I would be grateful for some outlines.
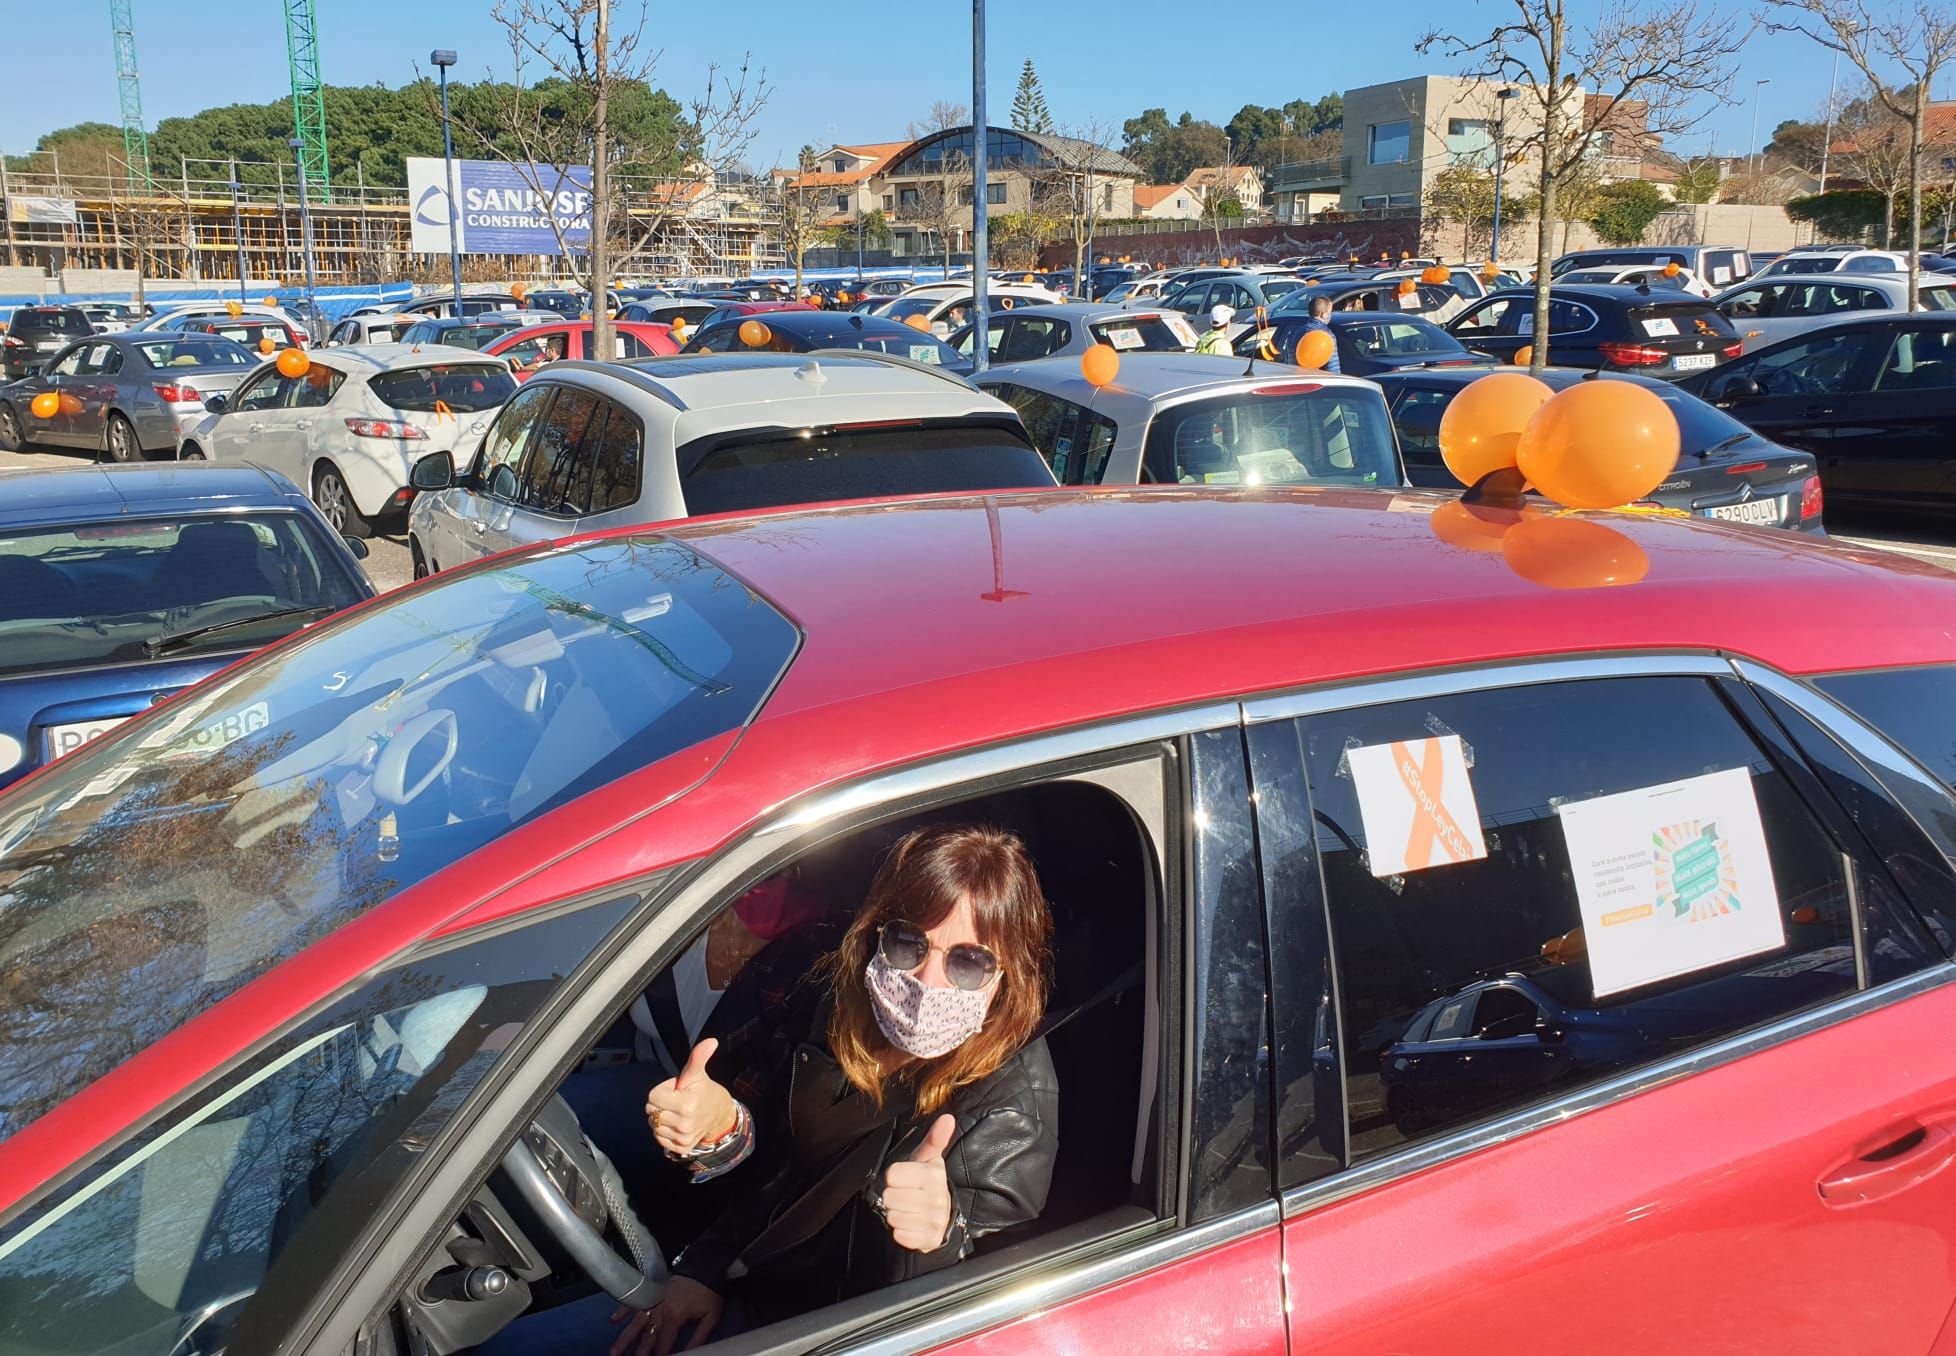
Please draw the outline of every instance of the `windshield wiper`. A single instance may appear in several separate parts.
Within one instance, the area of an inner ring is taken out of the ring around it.
[[[1730,436],[1716,444],[1704,449],[1698,454],[1702,459],[1737,446],[1751,439],[1754,435],[1751,430],[1745,430]]]
[[[335,603],[280,609],[178,631],[162,633],[144,640],[143,649],[148,656],[154,657],[203,637],[233,629],[273,620],[328,614],[340,610]]]

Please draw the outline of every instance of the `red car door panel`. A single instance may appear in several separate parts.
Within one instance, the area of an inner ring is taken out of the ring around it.
[[[1956,1063],[1943,1036],[1956,1022],[1956,985],[1945,985],[1296,1217],[1285,1226],[1293,1350],[1318,1356],[1405,1351],[1900,1353],[1929,1351],[1950,1310],[1956,1215],[1956,1172],[1947,1170],[1956,1122]],[[1887,1194],[1860,1202],[1824,1198],[1823,1179],[1923,1128],[1924,1143],[1888,1156]]]

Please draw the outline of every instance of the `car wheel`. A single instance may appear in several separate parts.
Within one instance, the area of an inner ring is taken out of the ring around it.
[[[329,462],[315,470],[312,498],[335,532],[353,538],[366,538],[372,535],[372,524],[358,510],[338,469]]]
[[[24,445],[21,428],[17,414],[11,405],[0,404],[0,450],[9,451],[21,451]]]
[[[125,417],[119,414],[110,414],[105,429],[105,439],[108,456],[113,461],[119,463],[129,463],[143,460],[143,455],[134,428]]]
[[[424,555],[422,548],[418,542],[410,538],[410,543],[412,566],[412,579],[419,580],[429,577],[433,571]]]
[[[186,443],[179,453],[179,461],[206,461],[207,457],[203,450],[195,444]]]

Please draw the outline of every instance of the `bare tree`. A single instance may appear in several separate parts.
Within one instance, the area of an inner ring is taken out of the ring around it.
[[[1882,196],[1884,203],[1880,246],[1891,248],[1897,201],[1911,182],[1911,133],[1906,123],[1875,97],[1855,101],[1844,109],[1837,125],[1837,143],[1843,148],[1834,158],[1838,168]]]
[[[1058,220],[1074,248],[1074,277],[1080,300],[1087,300],[1090,261],[1087,256],[1100,216],[1109,178],[1107,157],[1111,156],[1112,127],[1097,118],[1082,125],[1065,128],[1058,138],[1052,164],[1035,177],[1034,216],[1045,221]]]
[[[1913,311],[1919,299],[1921,235],[1921,168],[1927,105],[1935,77],[1956,55],[1956,14],[1930,0],[1901,0],[1884,6],[1880,18],[1867,0],[1768,0],[1772,12],[1779,17],[1768,21],[1775,30],[1801,33],[1828,49],[1846,56],[1868,81],[1881,105],[1907,124],[1910,219],[1907,306]],[[1883,62],[1898,66],[1913,79],[1913,89],[1907,92],[1887,86],[1877,68]]]
[[[1644,137],[1676,136],[1700,122],[1709,105],[1727,100],[1736,56],[1751,29],[1734,17],[1719,14],[1701,0],[1635,0],[1607,9],[1594,29],[1571,31],[1564,0],[1507,0],[1514,17],[1478,39],[1430,30],[1415,45],[1423,53],[1436,48],[1465,63],[1467,76],[1518,88],[1532,126],[1508,131],[1509,146],[1538,162],[1538,222],[1532,370],[1539,372],[1548,363],[1548,318],[1552,228],[1558,216],[1557,191],[1589,161],[1605,137],[1621,134],[1627,123]]]
[[[925,226],[938,237],[947,276],[951,267],[954,234],[963,223],[965,211],[969,205],[973,179],[971,161],[961,154],[949,153],[940,158],[938,171],[934,177],[919,184],[916,204],[908,211],[909,218]]]
[[[804,296],[803,277],[805,256],[810,250],[832,242],[828,233],[821,228],[820,221],[826,214],[822,209],[823,191],[806,183],[806,178],[816,170],[817,162],[814,153],[806,146],[801,153],[797,172],[780,176],[779,211],[783,248],[794,267],[794,295],[798,300]]]
[[[936,133],[965,125],[968,118],[968,109],[966,105],[943,100],[934,101],[924,119],[908,122],[906,130],[910,140],[919,140]]]
[[[655,131],[621,137],[612,123],[619,96],[651,88],[660,55],[644,46],[648,10],[642,0],[635,23],[627,29],[611,23],[612,0],[496,0],[490,16],[502,29],[511,51],[513,94],[484,118],[456,112],[453,123],[492,157],[509,163],[540,201],[552,203],[576,186],[561,167],[591,166],[591,206],[588,232],[560,211],[543,212],[572,277],[592,295],[591,352],[600,359],[615,356],[608,301],[615,278],[670,237],[708,194],[737,173],[754,140],[754,121],[769,95],[765,75],[752,70],[747,55],[731,73],[709,64],[701,93],[683,104],[683,113]],[[630,192],[614,170],[626,162],[651,165],[660,177],[642,191]],[[561,82],[546,92],[541,82]]]

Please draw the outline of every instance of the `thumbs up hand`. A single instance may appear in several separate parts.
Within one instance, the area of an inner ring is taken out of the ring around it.
[[[721,1139],[736,1123],[735,1103],[730,1093],[706,1072],[707,1064],[717,1050],[717,1039],[706,1039],[696,1045],[678,1076],[655,1085],[647,1096],[646,1113],[658,1144],[669,1153],[684,1155],[700,1144]]]
[[[923,1142],[908,1160],[890,1164],[886,1170],[883,1198],[885,1220],[897,1245],[917,1252],[934,1252],[946,1243],[953,1216],[953,1199],[943,1158],[957,1130],[954,1116],[943,1113],[933,1123]]]

